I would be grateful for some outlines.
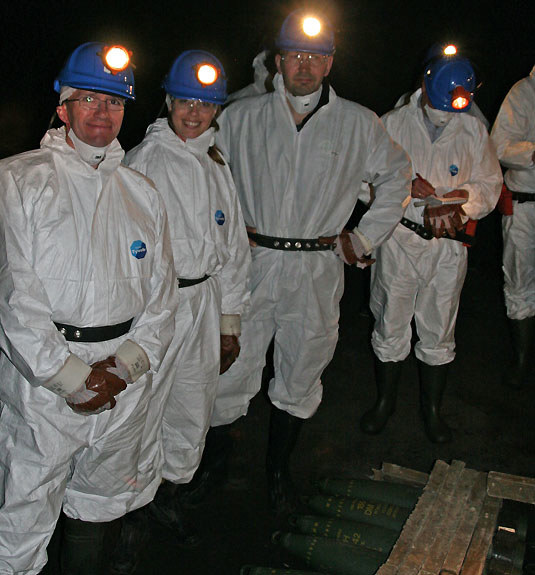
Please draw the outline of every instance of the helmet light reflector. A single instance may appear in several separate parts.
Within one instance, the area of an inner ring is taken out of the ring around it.
[[[214,84],[217,80],[219,76],[219,73],[215,66],[205,63],[199,66],[197,72],[197,78],[200,83],[206,86]]]
[[[451,106],[456,110],[462,110],[468,106],[471,102],[472,94],[465,89],[461,86],[457,86],[452,93],[452,101]]]
[[[130,65],[130,53],[122,46],[115,45],[110,48],[105,48],[103,60],[107,68],[114,74],[124,70]]]
[[[457,49],[455,45],[451,44],[447,45],[446,45],[443,50],[443,54],[446,56],[452,56],[456,54],[457,53]]]
[[[321,31],[321,22],[317,18],[313,17],[306,17],[303,21],[303,31],[306,35],[310,37],[314,37],[318,35]]]

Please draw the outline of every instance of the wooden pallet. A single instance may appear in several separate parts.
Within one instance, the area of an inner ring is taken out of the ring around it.
[[[430,475],[390,464],[384,464],[381,470],[373,472],[376,479],[401,482],[425,488],[407,521],[388,559],[378,571],[376,575],[482,575],[485,563],[491,544],[503,498],[535,504],[535,479],[492,472],[486,473],[468,469],[462,461],[454,461],[450,464],[438,460]]]

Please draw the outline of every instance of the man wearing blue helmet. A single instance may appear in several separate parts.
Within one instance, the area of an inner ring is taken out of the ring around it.
[[[454,57],[435,60],[425,68],[423,86],[412,95],[409,103],[386,114],[383,119],[389,133],[410,155],[413,167],[412,198],[404,217],[391,236],[377,251],[377,263],[372,269],[370,307],[375,318],[372,345],[376,358],[377,401],[371,410],[365,413],[361,420],[361,430],[374,435],[382,431],[395,408],[397,386],[403,362],[411,351],[411,322],[414,318],[419,339],[414,348],[419,367],[421,410],[427,435],[432,442],[441,443],[451,441],[451,431],[440,415],[441,400],[446,384],[448,367],[455,357],[454,331],[460,295],[467,268],[467,249],[463,242],[471,241],[466,228],[467,221],[480,219],[493,210],[498,198],[501,184],[501,173],[496,154],[483,124],[465,112],[470,108],[475,87],[475,76],[470,61]]]
[[[251,310],[244,318],[242,329],[242,348],[239,359],[222,378],[207,443],[216,438],[228,437],[229,425],[247,412],[249,403],[259,390],[266,350],[274,337],[274,376],[269,385],[269,397],[273,405],[270,426],[267,462],[270,502],[275,512],[286,512],[295,505],[295,496],[289,472],[289,462],[303,421],[313,416],[320,403],[322,395],[321,374],[332,358],[338,337],[339,302],[343,291],[343,261],[365,266],[372,262],[365,257],[388,236],[401,217],[410,182],[410,165],[407,156],[389,137],[375,114],[359,105],[338,97],[327,80],[333,62],[334,35],[329,23],[302,10],[290,14],[283,23],[277,42],[275,89],[273,93],[243,99],[229,106],[221,116],[217,141],[229,159],[253,247],[250,278]],[[375,199],[357,229],[340,235],[360,195],[360,183],[364,180],[375,185]]]
[[[152,499],[160,482],[158,445],[140,455],[141,436],[152,428],[148,413],[152,374],[156,372],[172,337],[177,299],[168,226],[163,202],[148,179],[120,164],[124,154],[116,138],[122,123],[125,99],[134,99],[133,75],[128,52],[119,46],[108,48],[100,43],[87,43],[73,51],[55,83],[61,99],[56,111],[65,126],[47,131],[38,149],[2,161],[0,172],[0,319],[1,375],[0,398],[4,405],[0,418],[0,573],[39,573],[47,561],[46,549],[62,508],[66,516],[62,546],[62,571],[63,575],[99,573],[106,524]]]
[[[504,376],[503,383],[512,388],[520,388],[527,384],[533,368],[533,350],[535,339],[535,136],[535,66],[529,76],[516,83],[508,93],[501,107],[492,130],[492,138],[496,145],[502,166],[506,168],[504,189],[500,204],[502,215],[504,290],[513,354],[512,360]]]
[[[457,47],[453,44],[443,43],[434,43],[427,51],[423,64],[424,68],[431,64],[433,61],[444,58],[448,59],[449,58],[458,55]],[[479,119],[485,126],[488,130],[490,125],[483,113],[474,100],[473,99],[467,113]],[[394,108],[400,107],[409,103],[413,90],[411,90],[401,95],[395,104]],[[422,76],[420,76],[417,82],[417,86],[418,88],[422,80]]]
[[[219,374],[227,370],[239,354],[240,317],[248,301],[246,282],[250,261],[250,252],[244,223],[230,169],[214,145],[215,119],[227,96],[225,72],[218,59],[204,50],[188,50],[177,57],[163,83],[168,111],[167,117],[158,119],[148,127],[144,140],[126,155],[126,163],[151,178],[164,199],[168,211],[176,273],[181,297],[181,305],[177,315],[175,336],[155,383],[155,409],[163,412],[164,481],[148,510],[151,517],[172,530],[180,541],[191,542],[190,534],[184,524],[177,494],[177,485],[188,483],[199,465],[218,387]],[[120,558],[114,564],[115,572],[126,573],[132,570],[132,548],[139,544],[143,531],[143,522],[138,516],[125,517],[120,543],[122,547]],[[166,400],[160,388],[171,390]]]

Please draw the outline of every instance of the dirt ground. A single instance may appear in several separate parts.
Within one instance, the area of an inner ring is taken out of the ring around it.
[[[303,495],[313,493],[315,481],[322,477],[355,477],[369,475],[372,468],[379,468],[384,461],[429,473],[436,459],[464,461],[468,467],[482,471],[492,470],[535,477],[533,430],[535,415],[535,385],[520,391],[511,391],[500,384],[501,375],[510,355],[502,288],[500,261],[499,216],[493,214],[480,224],[479,243],[470,254],[469,270],[463,291],[456,332],[457,356],[451,367],[443,405],[443,415],[455,432],[453,443],[434,446],[425,436],[420,418],[416,363],[412,354],[404,364],[396,412],[382,434],[372,437],[362,433],[358,426],[360,416],[373,404],[375,392],[370,334],[373,320],[366,313],[366,274],[355,268],[346,268],[346,287],[341,307],[340,338],[334,358],[324,374],[324,399],[316,415],[304,425],[293,460],[294,477]],[[269,404],[264,394],[259,394],[252,402],[248,416],[237,422],[234,430],[235,446],[228,484],[210,495],[203,504],[187,511],[202,536],[201,544],[193,548],[178,546],[172,534],[152,525],[152,537],[144,552],[136,575],[238,575],[242,566],[248,564],[300,568],[304,567],[271,542],[272,532],[289,529],[286,520],[274,518],[268,510],[264,469]],[[50,562],[44,572],[49,575],[59,573],[55,560],[56,540],[50,546]],[[117,524],[110,528],[110,541],[117,535]]]

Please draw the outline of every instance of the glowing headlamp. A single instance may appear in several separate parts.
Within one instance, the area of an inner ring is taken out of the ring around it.
[[[117,45],[110,47],[105,47],[102,57],[105,65],[113,74],[115,74],[124,70],[129,66],[131,53],[121,46]]]
[[[219,72],[216,67],[210,64],[204,63],[205,64],[200,64],[197,70],[197,79],[202,85],[207,86],[214,84],[217,80],[219,76]]]
[[[451,44],[447,45],[443,48],[443,54],[446,56],[452,56],[456,54],[457,54],[457,49],[455,45]]]
[[[467,90],[461,86],[457,86],[452,92],[452,101],[451,106],[456,110],[462,110],[467,107],[470,103],[472,98],[472,94]]]
[[[307,36],[311,37],[315,37],[320,33],[322,28],[321,23],[317,18],[313,17],[306,17],[303,21],[303,31]]]

